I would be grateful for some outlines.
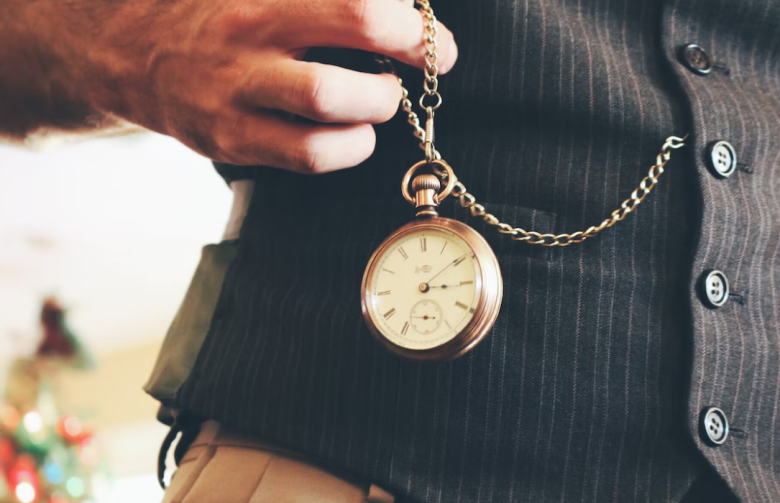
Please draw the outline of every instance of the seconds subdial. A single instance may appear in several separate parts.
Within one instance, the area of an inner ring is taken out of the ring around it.
[[[410,314],[410,325],[418,333],[425,335],[429,334],[437,329],[441,325],[443,318],[442,310],[438,303],[429,299],[418,301],[413,307]]]

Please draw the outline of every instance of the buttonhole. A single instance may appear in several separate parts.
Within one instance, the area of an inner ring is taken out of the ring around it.
[[[747,297],[748,291],[745,291],[744,294],[737,292],[732,292],[734,291],[730,292],[729,293],[729,297],[733,300],[741,305],[745,305],[747,301]]]
[[[743,172],[747,174],[752,174],[755,172],[754,171],[753,167],[748,164],[741,163],[737,163],[737,168],[738,166],[739,171]]]
[[[722,64],[718,63],[713,63],[712,65],[712,69],[719,71],[726,76],[730,76],[730,69],[726,66]]]
[[[742,439],[746,439],[748,435],[747,434],[744,430],[736,428],[731,427],[729,430],[730,433],[733,437]]]

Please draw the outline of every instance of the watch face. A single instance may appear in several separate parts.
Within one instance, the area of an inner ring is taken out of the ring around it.
[[[474,251],[464,239],[450,230],[433,226],[422,226],[400,234],[386,243],[375,258],[375,265],[371,274],[367,279],[364,295],[366,307],[376,329],[393,344],[409,350],[425,350],[438,347],[454,339],[472,320],[478,307],[480,289],[482,284],[479,267]]]

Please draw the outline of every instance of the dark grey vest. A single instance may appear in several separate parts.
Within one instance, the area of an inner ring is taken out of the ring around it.
[[[466,221],[484,233],[498,255],[505,281],[505,298],[498,322],[486,341],[460,360],[441,364],[411,364],[384,352],[373,340],[360,314],[359,287],[366,261],[381,240],[414,215],[399,193],[401,175],[422,156],[402,116],[377,127],[377,152],[360,167],[326,176],[306,177],[269,169],[257,169],[257,186],[235,259],[227,272],[210,330],[190,376],[175,396],[177,405],[314,457],[323,464],[376,483],[413,502],[528,502],[677,501],[711,464],[744,502],[780,502],[780,435],[777,409],[780,385],[780,0],[433,0],[436,14],[455,34],[461,51],[458,65],[440,81],[444,104],[437,116],[437,146],[470,190],[504,221],[542,232],[572,232],[598,223],[626,198],[645,174],[667,136],[691,133],[689,146],[675,154],[658,186],[636,213],[597,238],[562,249],[539,249],[501,237],[446,201],[442,214]],[[695,287],[709,269],[723,270],[733,293],[721,308],[709,308]],[[717,405],[729,420],[733,432],[719,448],[706,444],[699,417],[703,408]],[[741,164],[729,178],[719,178],[708,164],[709,145],[720,139],[732,144]],[[713,68],[705,76],[679,56],[680,46],[696,42],[709,54]],[[317,58],[368,70],[371,58],[349,51],[323,51]],[[403,73],[415,97],[420,93],[421,72],[407,69]]]

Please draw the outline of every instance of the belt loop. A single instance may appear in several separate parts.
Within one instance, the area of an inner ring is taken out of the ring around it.
[[[180,431],[179,427],[175,421],[163,441],[158,455],[157,474],[157,479],[160,486],[164,491],[166,487],[164,480],[166,467],[166,460],[169,449],[175,439]]]
[[[166,461],[169,450],[179,433],[182,434],[180,439],[174,451],[174,459],[177,466],[188,449],[197,436],[201,425],[204,420],[192,414],[187,413],[178,409],[171,408],[163,405],[158,413],[158,419],[163,415],[167,418],[172,418],[170,429],[163,441],[158,456],[157,475],[158,483],[164,491],[166,488],[164,480],[166,467]]]

